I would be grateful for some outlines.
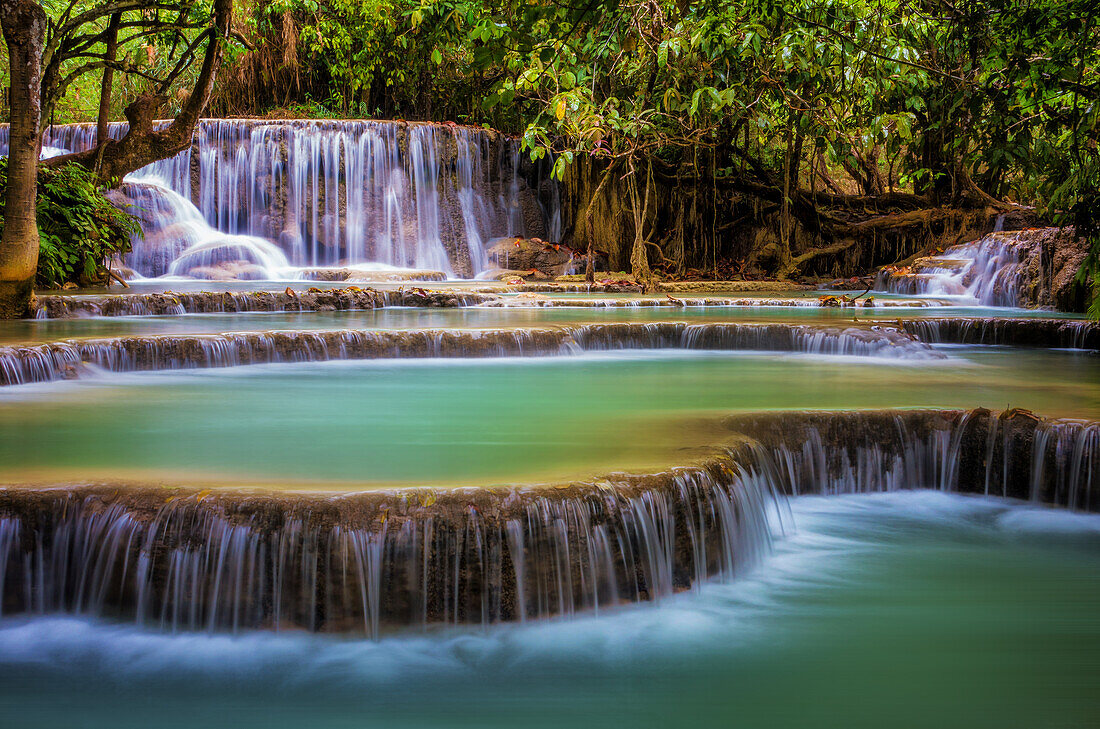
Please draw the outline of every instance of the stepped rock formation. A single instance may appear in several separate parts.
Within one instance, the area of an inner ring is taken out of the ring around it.
[[[407,306],[449,308],[479,305],[496,300],[495,296],[471,292],[447,290],[431,291],[417,287],[394,290],[380,290],[350,286],[336,289],[297,291],[289,288],[282,292],[257,291],[253,292],[172,292],[141,294],[101,295],[46,295],[38,297],[36,317],[40,319],[56,319],[110,316],[177,315],[203,313],[336,311],[355,310],[369,310],[390,306]]]
[[[672,322],[592,324],[560,327],[465,330],[460,329],[291,331],[251,332],[180,336],[167,335],[67,340],[34,345],[0,347],[0,385],[16,385],[76,378],[90,368],[115,372],[170,370],[258,364],[387,358],[532,356],[606,350],[639,349],[684,349],[780,351],[929,360],[944,359],[943,355],[909,335],[890,328],[827,327],[783,324],[691,324]]]
[[[375,634],[392,627],[519,620],[660,598],[714,576],[727,576],[752,565],[768,550],[773,527],[782,523],[784,494],[837,494],[924,488],[1011,497],[1091,511],[1100,511],[1100,422],[1041,419],[1026,411],[915,411],[774,413],[735,416],[726,421],[734,441],[728,450],[702,463],[648,475],[613,474],[596,482],[547,487],[436,490],[414,489],[324,495],[90,485],[43,489],[26,487],[0,488],[0,608],[4,615],[64,611],[115,618],[170,629],[299,629]]]
[[[909,267],[902,269],[887,267],[881,271],[876,282],[876,289],[895,293],[970,297],[982,305],[1016,307],[1045,307],[1068,311],[1084,311],[1087,301],[1087,287],[1076,279],[1087,255],[1087,244],[1075,236],[1072,228],[1043,228],[1018,231],[992,233],[977,241],[952,247],[940,255],[918,259]]]

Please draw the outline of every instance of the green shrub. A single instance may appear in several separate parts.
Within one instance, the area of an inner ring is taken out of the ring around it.
[[[40,168],[38,180],[37,220],[40,238],[40,245],[36,285],[42,287],[60,287],[69,282],[82,286],[104,283],[107,278],[107,263],[114,256],[130,251],[132,236],[141,234],[140,225],[134,217],[114,206],[97,186],[91,173],[80,165],[67,165],[58,169]],[[0,159],[0,195],[6,187],[7,158]],[[4,223],[0,208],[0,226]]]

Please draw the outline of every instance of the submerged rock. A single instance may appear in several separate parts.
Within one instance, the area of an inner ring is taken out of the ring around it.
[[[331,268],[309,268],[303,269],[299,272],[302,279],[306,280],[328,282],[393,282],[416,281],[441,282],[447,280],[447,275],[440,271],[389,269],[380,269],[376,270],[352,267],[333,267]]]
[[[186,270],[185,275],[191,278],[216,281],[245,280],[264,280],[268,273],[266,269],[247,260],[230,260],[203,266],[197,266]]]

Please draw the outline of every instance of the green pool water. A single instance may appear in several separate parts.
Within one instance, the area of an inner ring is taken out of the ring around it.
[[[725,435],[715,422],[727,413],[774,409],[928,407],[1024,407],[1049,416],[1100,417],[1100,361],[1093,353],[973,347],[945,347],[947,360],[883,360],[790,354],[682,351],[597,353],[575,356],[465,360],[403,360],[275,365],[169,373],[110,375],[68,382],[0,389],[0,470],[8,482],[131,478],[141,480],[270,486],[330,484],[348,488],[394,484],[449,485],[539,482],[585,478],[620,469],[650,469],[691,462]]]
[[[0,616],[0,725],[36,729],[384,727],[734,727],[748,729],[1086,728],[1096,726],[1100,703],[1100,518],[994,499],[913,492],[791,499],[788,519],[773,524],[774,550],[755,570],[653,603],[525,624],[399,632],[378,640],[293,633],[168,633],[74,615]],[[360,361],[94,376],[70,382],[0,388],[0,481],[63,484],[97,480],[339,490],[391,486],[537,483],[587,478],[615,470],[652,470],[695,461],[726,436],[717,421],[729,413],[780,409],[930,407],[1025,407],[1047,416],[1100,418],[1100,357],[1090,352],[999,347],[938,347],[945,360],[896,360],[756,352],[636,351],[530,358]],[[369,312],[171,316],[0,323],[0,343],[38,342],[61,338],[291,329],[505,327],[620,321],[781,321],[829,324],[926,316],[1050,315],[976,308],[851,310],[711,308],[391,309]]]

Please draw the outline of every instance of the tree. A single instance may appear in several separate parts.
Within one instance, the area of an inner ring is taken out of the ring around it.
[[[35,211],[38,160],[41,141],[39,126],[41,112],[39,60],[42,54],[46,25],[45,13],[35,0],[5,0],[0,5],[0,24],[8,50],[11,85],[11,107],[19,113],[13,113],[10,127],[8,183],[4,195],[4,224],[0,239],[0,318],[16,318],[28,315],[32,304],[39,242]]]
[[[137,0],[108,0],[72,18],[64,13],[49,44],[54,53],[49,59],[43,81],[43,96],[53,103],[79,75],[99,68],[137,75],[148,83],[148,90],[139,93],[124,111],[128,126],[126,134],[120,140],[98,139],[96,148],[50,159],[47,164],[54,167],[75,162],[93,170],[104,183],[121,180],[126,174],[158,160],[174,156],[190,145],[194,129],[211,96],[216,75],[221,65],[232,22],[232,0],[215,0],[211,3],[187,0],[150,3]],[[116,49],[154,36],[170,48],[159,73],[113,57]],[[173,120],[162,128],[157,121],[169,102],[168,91],[192,65],[204,42],[205,50],[198,75]],[[80,64],[64,76],[61,69],[66,61]],[[131,27],[134,31],[124,40],[114,35]],[[99,43],[106,43],[107,49],[101,52],[91,50]],[[136,12],[138,17],[130,20],[126,14]],[[192,38],[186,34],[202,27]],[[110,19],[102,28],[104,18]]]
[[[91,0],[69,0],[48,17],[41,4],[33,0],[4,1],[1,18],[8,47],[12,86],[11,142],[0,266],[0,318],[24,316],[30,311],[39,247],[38,230],[35,219],[35,192],[42,129],[55,105],[77,79],[94,72],[104,72],[98,129],[105,129],[114,72],[137,77],[144,87],[124,109],[129,128],[119,141],[99,137],[95,148],[49,159],[45,164],[53,168],[75,163],[93,171],[101,184],[114,184],[136,169],[179,153],[190,144],[195,127],[209,99],[231,29],[232,0]],[[169,105],[169,89],[187,75],[202,50],[202,63],[173,120],[165,126],[156,121]],[[145,49],[145,62],[134,59],[138,44]]]

